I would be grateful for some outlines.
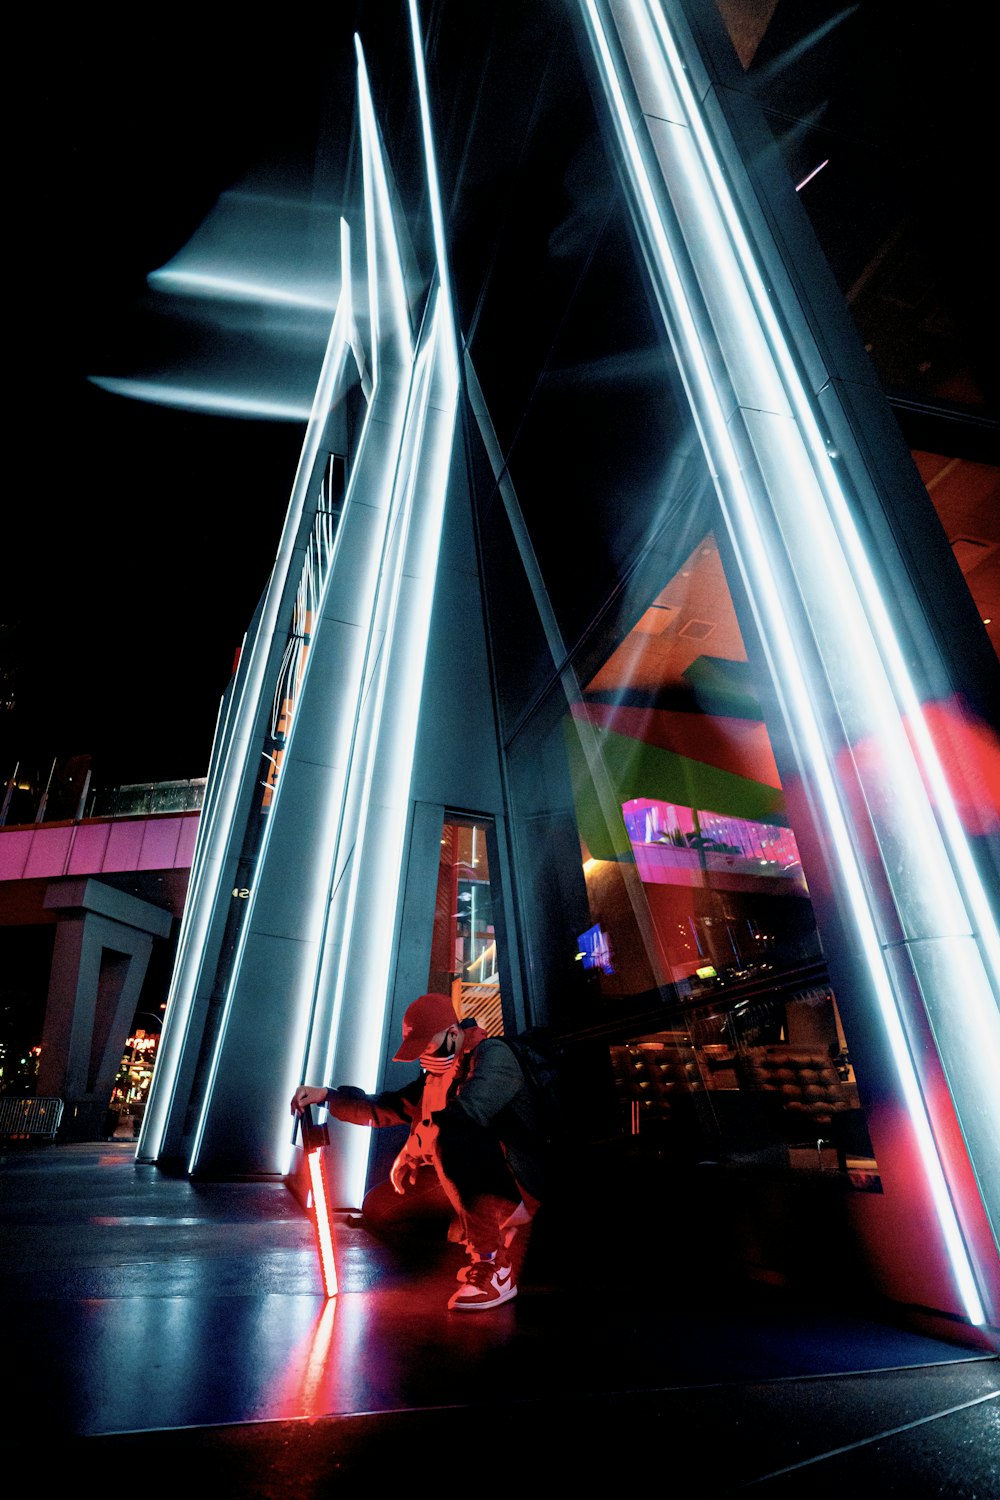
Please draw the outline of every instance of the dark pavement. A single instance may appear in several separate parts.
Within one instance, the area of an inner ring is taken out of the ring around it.
[[[28,1460],[38,1482],[104,1490],[186,1486],[190,1496],[309,1497],[347,1493],[363,1482],[475,1469],[477,1491],[488,1494],[552,1484],[655,1486],[675,1496],[876,1494],[995,1500],[1000,1496],[1000,1368],[994,1347],[957,1329],[955,1343],[894,1324],[878,1314],[692,1266],[617,1232],[618,1258],[603,1254],[596,1237],[529,1256],[518,1299],[486,1314],[448,1313],[457,1251],[436,1237],[393,1243],[374,1238],[357,1215],[338,1216],[340,1295],[325,1302],[309,1218],[281,1183],[193,1183],[135,1163],[131,1141],[0,1150],[0,1317],[4,1334],[4,1453],[8,1473]]]

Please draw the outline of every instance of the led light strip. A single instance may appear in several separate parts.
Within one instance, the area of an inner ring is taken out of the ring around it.
[[[274,740],[287,736],[287,726],[291,723],[299,690],[310,637],[334,554],[335,529],[332,510],[326,508],[328,476],[324,475],[320,495],[319,504],[309,536],[292,614],[291,629],[276,681],[270,717],[270,737]],[[283,718],[287,724],[283,732],[279,727]]]
[[[329,1299],[337,1296],[339,1287],[332,1222],[332,1209],[325,1174],[322,1147],[314,1147],[307,1152],[308,1173],[312,1194],[312,1205],[325,1295]]]
[[[914,969],[933,1028],[947,1027],[956,994],[961,996],[962,1026],[975,1043],[965,1055],[957,1055],[949,1038],[942,1039],[940,1060],[958,1089],[957,1113],[970,1127],[980,1162],[993,1163],[1000,1141],[995,1079],[1000,1076],[1000,936],[990,901],[979,875],[895,631],[834,464],[764,284],[693,95],[680,53],[658,6],[645,6],[657,34],[645,38],[650,51],[659,42],[671,66],[671,80],[729,235],[716,248],[723,257],[732,244],[806,446],[786,444],[783,457],[789,473],[798,464],[795,504],[804,514],[809,497],[810,524],[826,530],[820,545],[825,570],[839,569],[841,579],[829,592],[838,599],[837,631],[851,630],[851,646],[844,654],[854,675],[862,672],[868,679],[865,707],[892,778],[892,805],[881,810],[890,838],[905,846],[908,864],[919,871],[920,902],[887,871],[904,929],[921,931],[921,911],[933,911],[937,934],[967,934],[972,941],[953,944],[951,986],[944,997]],[[995,1187],[980,1179],[996,1238],[998,1205]],[[862,605],[849,615],[841,606],[857,592]],[[934,798],[936,817],[924,789],[929,784]]]
[[[373,701],[360,704],[345,785],[345,811],[341,821],[347,825],[346,802],[352,801],[357,809],[348,834],[352,851],[347,860],[346,892],[341,891],[339,899],[347,898],[341,947],[348,944],[358,897],[365,834],[377,761],[378,736],[383,716],[389,673],[387,660],[396,627],[405,557],[405,543],[412,512],[420,450],[427,418],[433,345],[432,341],[421,349],[415,362],[411,382],[411,411],[408,417],[402,467],[387,529],[387,546],[380,571],[379,589],[373,606],[364,679],[366,700],[371,693]],[[341,1020],[346,982],[346,966],[341,964],[335,981],[333,1009],[322,1072],[323,1077],[330,1077]],[[360,782],[352,785],[351,778],[354,768],[362,770]],[[346,842],[342,831],[339,847]],[[338,880],[336,864],[332,879]],[[384,990],[384,977],[377,989]]]
[[[588,29],[624,153],[661,295],[665,294],[664,315],[720,499],[729,522],[775,684],[813,772],[837,854],[959,1292],[971,1323],[983,1324],[985,1317],[970,1259],[956,1215],[896,1003],[867,896],[803,668],[787,621],[778,607],[764,536],[712,375],[702,333],[685,282],[672,251],[658,200],[626,101],[606,29],[595,0],[582,0]],[[703,167],[710,163],[714,192],[700,188],[701,227],[711,232],[730,295],[733,290],[732,246],[712,216],[721,203],[729,229],[739,231],[738,243],[754,275],[749,282],[757,315],[762,318],[782,378],[766,372],[764,386],[787,392],[815,460],[822,454],[825,489],[836,484],[794,364],[759,278],[688,83],[685,67],[661,9],[638,0],[626,0],[614,9],[641,40],[643,65],[665,99],[675,93],[684,105],[685,125],[697,133]],[[764,357],[760,327],[740,325],[758,369]],[[745,319],[747,265],[741,267],[739,294],[732,298],[733,312]],[[801,454],[793,451],[788,455],[801,470]],[[809,465],[807,494],[816,480]],[[790,427],[793,444],[799,434]]]
[[[404,868],[403,846],[435,576],[434,566],[415,561],[411,535],[423,524],[434,537],[436,555],[451,447],[451,424],[436,413],[435,432],[427,431],[432,414],[430,398],[438,357],[439,327],[435,318],[414,370],[414,398],[408,459],[399,480],[403,493],[399,508],[398,535],[386,568],[384,609],[376,650],[377,660],[369,688],[373,700],[365,706],[366,729],[352,751],[352,767],[361,774],[349,797],[354,814],[347,821],[352,853],[338,889],[332,894],[329,946],[337,957],[333,969],[333,1007],[321,1077],[333,1076],[348,992],[350,996],[352,1074],[368,1091],[376,1087],[380,1068],[401,875]],[[352,1203],[361,1204],[370,1145],[368,1136],[353,1132],[339,1147],[346,1191]],[[378,806],[395,810],[393,838],[368,835],[378,776]],[[374,931],[360,915],[362,894],[366,916],[375,908],[386,924],[384,931]],[[324,963],[321,988],[328,982]],[[363,952],[362,973],[356,971]]]
[[[318,989],[332,988],[332,1010],[325,1039],[313,1036],[308,1050],[322,1059],[323,1077],[332,1076],[339,1047],[348,985],[351,996],[352,1075],[374,1088],[381,1067],[403,862],[402,855],[415,747],[457,407],[458,361],[448,275],[446,245],[417,7],[411,0],[409,11],[427,182],[436,254],[437,290],[426,313],[420,352],[413,369],[407,439],[397,482],[401,497],[397,539],[388,566],[384,632],[371,687],[375,699],[366,706],[365,753],[360,762],[361,779],[346,796],[355,810],[351,818],[352,852],[343,887],[331,892],[330,924]],[[345,1190],[353,1202],[362,1201],[371,1140],[351,1137],[340,1147]],[[399,810],[392,845],[366,837],[377,765],[380,772],[379,803]],[[357,932],[362,891],[367,911],[373,904],[384,916],[387,930],[375,937]],[[359,961],[362,948],[365,955],[363,975],[354,973]],[[350,762],[358,767],[359,740]]]

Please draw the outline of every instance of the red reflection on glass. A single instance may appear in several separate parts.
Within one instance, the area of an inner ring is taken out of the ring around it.
[[[1000,740],[995,731],[972,714],[957,698],[923,704],[921,711],[924,726],[938,760],[953,805],[966,833],[976,837],[1000,832]],[[872,739],[856,743],[849,754],[866,792],[859,792],[857,830],[866,824],[865,799],[879,784],[889,789],[896,781],[880,747]],[[928,799],[933,806],[939,806],[937,790],[923,758],[919,729],[904,718],[903,725],[912,746]],[[853,779],[847,772],[848,758],[840,757],[843,784],[850,789]]]
[[[927,703],[922,708],[923,717],[942,767],[956,809],[967,833],[977,836],[1000,832],[1000,736],[968,710],[956,696],[944,701]],[[912,743],[914,738],[911,726],[906,725]],[[928,793],[933,798],[932,788],[928,785]]]

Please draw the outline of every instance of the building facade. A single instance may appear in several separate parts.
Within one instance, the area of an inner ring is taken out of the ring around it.
[[[855,1249],[873,1284],[896,1302],[975,1329],[1000,1325],[1000,1195],[997,658],[967,558],[931,498],[947,482],[972,504],[996,478],[985,367],[952,325],[929,363],[941,388],[907,396],[903,313],[890,321],[893,254],[920,237],[841,218],[852,136],[836,110],[858,55],[849,17],[819,8],[789,33],[787,7],[648,0],[420,6],[359,5],[354,47],[358,126],[346,157],[339,300],[278,555],[221,712],[168,1011],[138,1156],[204,1176],[291,1175],[297,1155],[287,1102],[301,1080],[391,1086],[409,1071],[391,1060],[405,1006],[419,992],[445,989],[494,1033],[543,1022],[563,1036],[581,1108],[582,1145],[613,1190],[683,1217],[676,1184],[699,1177],[761,1274],[782,1274],[803,1202],[818,1233]],[[396,1145],[343,1126],[333,1148],[340,1204],[357,1207]],[[835,184],[811,219],[807,192]],[[809,90],[830,85],[825,116]]]

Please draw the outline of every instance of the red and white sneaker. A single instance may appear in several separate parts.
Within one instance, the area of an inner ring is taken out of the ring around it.
[[[494,1307],[512,1299],[518,1294],[510,1261],[496,1260],[475,1260],[460,1272],[461,1284],[449,1299],[448,1308],[455,1310],[479,1310]]]

